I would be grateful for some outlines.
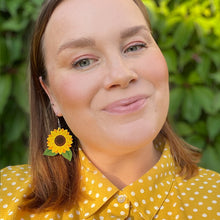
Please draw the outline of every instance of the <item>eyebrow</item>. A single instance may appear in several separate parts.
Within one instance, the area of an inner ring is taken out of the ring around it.
[[[135,35],[141,31],[143,30],[148,31],[150,30],[144,25],[139,25],[141,26],[135,26],[127,29],[121,32],[121,36],[120,34],[121,39],[125,39],[131,37]]]
[[[80,39],[72,40],[71,40],[63,44],[59,47],[58,52],[59,53],[64,50],[70,48],[76,48],[91,47],[95,46],[95,40],[90,38],[78,38]]]
[[[90,47],[94,47],[96,44],[95,40],[91,38],[87,38],[83,37],[75,40],[71,40],[61,45],[58,50],[57,54],[58,54],[62,51],[69,48],[81,48]],[[149,31],[147,27],[143,25],[139,25],[141,26],[137,26],[131,27],[125,30],[120,33],[120,37],[121,39],[125,39],[133,36],[140,32],[142,30],[144,30]]]

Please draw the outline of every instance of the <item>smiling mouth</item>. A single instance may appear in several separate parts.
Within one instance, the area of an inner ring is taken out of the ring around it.
[[[141,109],[145,106],[146,101],[147,97],[142,95],[141,96],[137,96],[129,98],[119,100],[108,105],[104,108],[104,112],[105,111],[112,114],[127,114],[139,111]]]

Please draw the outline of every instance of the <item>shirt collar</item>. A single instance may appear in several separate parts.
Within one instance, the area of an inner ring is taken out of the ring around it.
[[[109,181],[92,163],[86,156],[83,151],[79,148],[79,154],[81,165],[81,189],[83,196],[79,202],[80,212],[81,217],[86,219],[92,215],[96,212],[106,203],[111,199],[115,197],[119,194],[124,194],[130,202],[133,208],[137,210],[145,218],[143,219],[153,218],[165,200],[172,186],[174,179],[176,167],[175,167],[168,143],[166,143],[163,152],[159,161],[147,172],[139,179],[133,183],[120,190]],[[138,192],[138,196],[136,195]]]

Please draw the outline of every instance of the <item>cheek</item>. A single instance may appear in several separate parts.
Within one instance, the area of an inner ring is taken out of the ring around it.
[[[60,108],[60,109],[63,114],[67,113],[67,111],[74,111],[74,109],[81,108],[82,106],[86,106],[90,104],[93,95],[95,91],[95,87],[94,82],[89,79],[90,77],[76,75],[70,74],[68,75],[60,74],[60,77],[55,77],[57,78],[52,81],[51,82],[51,88],[54,95],[57,103]]]
[[[141,64],[138,66],[142,67],[142,69],[143,77],[152,82],[154,85],[156,87],[164,85],[168,85],[168,77],[169,77],[167,64],[164,57],[160,51],[160,50],[153,49],[152,53],[148,53],[150,54],[142,61],[142,66]]]

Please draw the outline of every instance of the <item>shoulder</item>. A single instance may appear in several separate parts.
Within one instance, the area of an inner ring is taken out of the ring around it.
[[[23,199],[24,195],[29,193],[31,186],[30,182],[31,178],[30,170],[31,170],[30,166],[26,165],[20,165],[18,166],[9,166],[5,168],[0,171],[1,178],[0,179],[0,207],[4,209],[2,209],[3,213],[9,213],[16,209],[20,203]]]
[[[220,192],[220,174],[214,171],[202,168],[199,168],[199,170],[198,174],[191,178],[186,180],[187,179],[184,179],[178,175],[177,174],[176,180],[179,186],[185,187],[188,186],[198,186],[202,189],[206,188],[209,189],[211,188],[216,189]]]
[[[215,205],[220,203],[220,174],[214,171],[202,168],[199,168],[199,171],[197,175],[187,180],[186,180],[179,176],[176,177],[176,187],[178,188],[181,195],[184,195],[185,198],[191,199],[195,198],[200,201],[204,203],[209,203]]]
[[[30,175],[31,168],[30,166],[26,164],[26,165],[9,166],[0,170],[1,180],[1,185],[6,184],[10,184],[10,182],[13,186],[12,182],[18,181],[16,182],[22,182],[28,179],[29,179]],[[16,185],[15,182],[14,185]]]

